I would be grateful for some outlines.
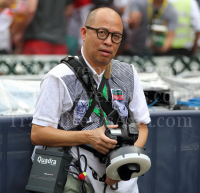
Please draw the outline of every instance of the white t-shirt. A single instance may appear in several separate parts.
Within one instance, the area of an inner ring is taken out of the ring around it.
[[[73,103],[68,90],[62,80],[56,77],[61,77],[65,75],[71,75],[75,73],[64,64],[60,64],[50,71],[45,77],[42,81],[41,85],[41,89],[34,114],[32,123],[37,125],[46,126],[57,128],[61,114],[71,109],[73,105]],[[142,123],[147,124],[150,122],[150,118],[148,109],[142,87],[137,74],[133,66],[134,76],[134,93],[133,100],[130,102],[129,107],[132,112],[137,123]],[[87,175],[87,180],[92,184],[94,188],[96,193],[103,193],[104,183],[94,178],[92,174],[93,173],[90,167],[96,172],[100,179],[105,173],[106,169],[104,164],[100,164],[98,160],[92,153],[80,148],[80,154],[84,154],[87,158],[88,166],[86,171]],[[123,181],[119,182],[119,186],[118,190],[114,191],[107,186],[106,193],[138,193],[137,178],[135,178],[128,181]],[[98,85],[99,85],[101,81],[102,75],[98,75],[86,61],[87,64],[91,69],[93,73],[93,76]],[[74,146],[71,151],[74,158],[77,159],[77,154],[76,149]],[[84,166],[83,159],[81,165]],[[83,57],[84,57],[83,51],[82,53]]]

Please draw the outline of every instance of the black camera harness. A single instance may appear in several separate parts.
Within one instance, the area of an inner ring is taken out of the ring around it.
[[[108,80],[110,77],[109,69],[106,69],[103,76],[100,85],[97,91],[97,85],[89,69],[82,56],[83,55],[79,55],[78,58],[76,57],[69,56],[61,60],[61,62],[67,65],[75,74],[78,79],[82,84],[90,98],[90,102],[89,107],[81,121],[79,125],[68,130],[73,131],[81,131],[85,127],[90,125],[92,123],[87,123],[90,116],[93,111],[102,118],[100,124],[105,126],[106,130],[108,129],[107,124],[107,119],[108,117],[115,124],[122,125],[122,122],[118,113],[115,109],[112,108],[111,99],[111,92],[110,87],[108,83]],[[87,160],[85,156],[79,154],[79,149],[77,145],[78,162],[73,165],[69,165],[75,167],[78,172],[78,174],[68,170],[65,171],[74,174],[78,176],[82,173],[86,172],[87,164]],[[95,156],[99,158],[100,163],[105,163],[106,155],[102,154],[88,145],[80,145],[78,146],[86,150],[92,152]],[[89,187],[91,192],[91,188],[89,184],[84,180],[83,180],[81,184],[80,191],[83,193],[87,192],[84,185],[84,181]],[[80,161],[80,157],[83,157],[85,160],[85,168],[82,172]],[[119,188],[117,183],[114,189],[111,185],[111,189],[116,190]],[[103,192],[105,193],[107,185],[105,182],[104,190]],[[94,106],[99,105],[99,110]],[[108,93],[108,97],[106,97],[106,93]]]

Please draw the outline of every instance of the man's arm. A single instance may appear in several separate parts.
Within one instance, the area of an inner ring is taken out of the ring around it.
[[[139,132],[137,141],[135,142],[134,146],[137,146],[143,148],[145,145],[147,140],[148,134],[148,128],[146,124],[140,123],[138,126],[138,132]]]
[[[93,148],[102,153],[105,154],[109,153],[110,149],[116,148],[115,147],[118,141],[110,139],[106,136],[105,135],[105,127],[103,126],[94,130],[76,131],[69,131],[61,130],[50,127],[45,127],[33,124],[31,134],[31,139],[33,144],[36,145],[41,145],[53,147],[60,146],[74,146],[84,144],[88,144],[92,145]],[[109,125],[108,128],[116,128],[119,126],[115,125]]]

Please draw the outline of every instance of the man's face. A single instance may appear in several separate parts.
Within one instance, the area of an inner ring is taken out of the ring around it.
[[[94,67],[99,67],[107,65],[116,54],[118,49],[120,45],[113,42],[112,43],[111,34],[105,39],[103,40],[98,38],[95,30],[87,29],[86,28],[82,29],[83,33],[82,34],[82,38],[84,42],[83,49],[84,47],[84,54],[88,62]],[[102,28],[106,29],[110,32],[117,32],[122,34],[123,28],[122,23],[120,18],[117,14],[113,12],[109,13],[109,11],[107,10],[100,10],[96,15],[95,19],[93,23],[90,27],[97,28]]]

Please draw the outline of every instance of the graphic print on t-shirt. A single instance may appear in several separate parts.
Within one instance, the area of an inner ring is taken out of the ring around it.
[[[84,100],[79,100],[74,110],[74,114],[73,123],[75,125],[79,125],[88,108],[89,106],[89,102]],[[87,123],[91,122],[91,118],[90,116],[87,122]]]

